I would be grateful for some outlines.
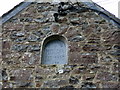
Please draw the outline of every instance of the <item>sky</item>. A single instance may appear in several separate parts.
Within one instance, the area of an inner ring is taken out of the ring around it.
[[[118,17],[118,3],[120,0],[91,0],[96,3],[108,11],[113,14],[117,17]],[[5,13],[7,12],[15,6],[21,2],[25,0],[0,0],[0,16],[1,16]]]

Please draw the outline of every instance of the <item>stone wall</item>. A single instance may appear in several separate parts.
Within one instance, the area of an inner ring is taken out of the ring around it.
[[[68,12],[66,16],[59,16],[59,22],[55,22],[53,15],[57,10],[58,5],[47,3],[33,3],[24,10],[17,15],[10,19],[9,21],[2,25],[2,39],[3,37],[2,46],[2,59],[1,64],[2,66],[0,78],[1,82],[0,83],[4,88],[29,88],[27,87],[34,88],[120,88],[119,78],[120,66],[120,29],[108,22],[103,18],[96,13],[90,10],[83,12]],[[67,42],[69,50],[68,51],[68,65],[42,65],[40,56],[41,54],[42,41],[48,36],[55,34],[61,35],[67,38]],[[79,5],[83,6],[82,4]]]

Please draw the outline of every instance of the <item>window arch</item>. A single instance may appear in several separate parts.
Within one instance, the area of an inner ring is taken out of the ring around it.
[[[68,54],[67,56],[68,47],[66,42],[66,38],[62,36],[58,35],[53,35],[48,37],[44,40],[42,48],[41,63],[44,64],[67,64],[68,60]]]

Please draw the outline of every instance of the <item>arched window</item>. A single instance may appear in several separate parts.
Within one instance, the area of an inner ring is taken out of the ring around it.
[[[44,64],[67,64],[67,61],[68,57],[67,53],[68,49],[67,51],[68,47],[67,49],[66,39],[62,36],[57,35],[53,35],[51,36],[46,38],[43,43],[42,50],[42,55],[41,59],[42,59],[41,63]]]

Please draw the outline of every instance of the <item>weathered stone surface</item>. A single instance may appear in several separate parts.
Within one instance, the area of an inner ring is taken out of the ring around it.
[[[29,46],[28,47],[28,51],[32,52],[35,51],[40,51],[40,45],[31,45]]]
[[[97,55],[93,53],[81,53],[77,52],[74,52],[70,53],[70,58],[69,56],[70,61],[68,61],[72,64],[91,64],[99,62],[98,61]]]
[[[120,62],[116,62],[118,63],[113,63],[112,71],[115,73],[119,73],[120,71]]]
[[[41,12],[46,11],[52,8],[51,6],[48,6],[47,2],[46,4],[40,5],[38,4],[37,8],[38,12]]]
[[[28,46],[29,45],[17,44],[13,46],[12,45],[12,50],[19,51],[26,51]]]
[[[75,86],[69,85],[68,86],[64,86],[59,88],[59,90],[66,90],[67,89],[71,90],[75,90],[77,89],[73,87]]]
[[[7,57],[11,55],[11,52],[9,51],[4,50],[6,51],[4,51],[3,49],[2,53],[2,57],[4,61],[4,58],[9,58]]]
[[[86,89],[84,88],[88,89],[89,87],[89,89],[93,88],[97,88],[95,84],[91,82],[86,82],[84,83],[83,83],[81,88],[82,88]]]
[[[30,42],[35,42],[40,41],[40,37],[34,35],[30,35],[30,37],[29,35],[27,40]]]
[[[104,39],[104,43],[108,43],[108,44],[119,44],[120,43],[119,35],[120,35],[120,31],[115,31],[115,32],[106,32],[106,33],[109,33],[103,36]],[[109,34],[109,35],[108,34]],[[107,36],[108,35],[108,36]]]
[[[114,47],[113,47],[115,50],[119,50],[120,49],[120,45],[114,45]]]
[[[18,32],[13,34],[18,37],[22,37],[26,34],[23,32]]]
[[[60,27],[59,34],[63,34],[67,32],[68,28],[68,25],[61,25]]]
[[[80,52],[82,50],[80,46],[79,47],[79,43],[71,42],[69,45],[70,52]]]
[[[100,45],[85,45],[84,47],[83,45],[83,50],[86,51],[100,51],[101,49]]]
[[[50,20],[47,18],[36,18],[38,19],[34,19],[35,22],[40,23],[46,23]]]
[[[89,64],[98,63],[98,58],[96,54],[92,53],[83,53],[81,57],[82,59],[82,61],[80,62]]]
[[[29,17],[34,18],[37,16],[37,13],[35,9],[37,8],[31,5],[30,7],[25,10],[25,11],[20,13],[19,16],[19,17],[24,18],[24,17],[27,18]],[[32,14],[31,15],[31,13],[32,13]]]
[[[66,80],[48,80],[50,81],[45,81],[43,87],[47,88],[46,87],[54,88],[58,88],[62,85],[64,85],[68,84],[68,81]]]
[[[39,81],[44,79],[44,77],[40,76],[36,75],[38,76],[35,76],[35,81]]]
[[[118,79],[118,75],[115,75],[108,72],[99,72],[96,77],[97,80],[106,81],[117,81]]]
[[[75,16],[69,19],[70,21],[69,22],[73,25],[79,25],[80,23],[80,18],[77,16]]]
[[[2,87],[3,88],[12,88],[14,86],[9,82],[3,82]]]
[[[65,32],[65,36],[69,39],[69,38],[74,36],[78,34],[78,32],[75,28],[75,27],[72,26],[68,28],[66,34]]]
[[[83,24],[82,29],[84,30],[83,33],[86,37],[87,36],[92,33],[95,28],[95,26],[96,25],[92,24],[88,26],[86,25],[84,26]]]
[[[8,81],[8,75],[5,68],[4,70],[3,68],[2,73],[2,81]]]
[[[25,53],[23,57],[22,58],[23,63],[26,63],[31,65],[34,64],[38,64],[40,59],[40,56],[39,55],[35,55],[31,53]]]
[[[112,62],[113,60],[111,57],[106,55],[106,56],[100,58],[100,62]]]
[[[70,85],[71,84],[75,84],[79,83],[79,81],[76,77],[72,77],[72,75],[69,80]]]
[[[68,66],[64,66],[64,72],[67,73],[65,72],[69,73],[73,68],[72,64],[70,67],[70,65]]]
[[[22,30],[23,26],[23,24],[15,23],[6,23],[3,27],[3,29],[8,30],[16,30],[14,31]]]
[[[11,39],[15,39],[19,37],[23,37],[25,34],[25,32],[17,32],[15,31],[11,33],[10,37]]]
[[[74,74],[78,74],[82,73],[82,74],[86,73],[90,73],[90,72],[87,68],[86,66],[79,66],[78,68],[72,69],[74,70],[70,73]]]
[[[42,75],[50,75],[54,73],[56,71],[53,69],[45,68],[47,69],[40,67],[36,67],[35,71],[36,71],[37,74]]]
[[[111,62],[112,60],[113,59],[109,56],[107,56],[102,60],[106,62]]]
[[[43,85],[41,84],[43,83],[39,82],[34,83],[36,84],[35,87],[38,88],[39,88]]]
[[[11,45],[11,42],[9,41],[3,41],[2,44],[2,49],[10,49]]]
[[[115,89],[120,89],[120,83],[116,82],[117,83],[109,82],[103,82],[102,84],[102,88],[106,88]]]
[[[120,56],[120,50],[113,50],[115,51],[110,51],[109,54],[116,56]]]
[[[80,64],[81,62],[80,63],[81,59],[81,54],[80,56],[79,52],[73,52],[69,54],[69,64]]]
[[[91,81],[95,78],[95,75],[83,75],[82,80]]]
[[[33,30],[37,30],[41,27],[40,26],[38,23],[30,23],[32,24],[25,25],[25,30],[29,30],[27,31]]]
[[[47,34],[51,31],[49,26],[46,26],[42,28],[42,32],[45,34]]]
[[[85,40],[84,39],[84,37],[83,36],[79,34],[80,35],[76,35],[70,38],[71,43],[72,42],[77,42]]]
[[[40,31],[42,30],[37,30],[39,31],[33,31],[32,33],[37,36],[40,37],[44,37],[44,34]]]
[[[22,43],[26,41],[26,38],[25,37],[21,37],[16,39],[13,41],[20,43]]]
[[[50,27],[51,31],[55,32],[53,33],[58,33],[60,26],[58,23],[53,23]]]
[[[31,82],[33,79],[31,73],[32,75],[32,71],[29,69],[14,69],[9,71],[11,76],[13,76],[9,79],[13,79],[16,85],[22,87],[26,87],[30,86]]]
[[[27,17],[23,18],[20,18],[20,22],[32,22],[33,20],[33,18]]]

